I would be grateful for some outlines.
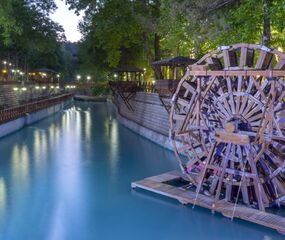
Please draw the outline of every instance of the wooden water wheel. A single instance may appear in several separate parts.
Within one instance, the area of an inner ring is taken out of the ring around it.
[[[186,74],[181,80],[172,99],[172,104],[170,116],[171,136],[176,156],[183,172],[195,187],[196,194],[204,194],[213,198],[214,202],[213,208],[224,202],[244,204],[264,211],[267,206],[284,204],[285,196],[285,131],[284,126],[285,114],[285,105],[284,101],[285,93],[285,54],[260,45],[246,44],[238,44],[231,46],[225,46],[205,56],[194,65],[188,67]]]

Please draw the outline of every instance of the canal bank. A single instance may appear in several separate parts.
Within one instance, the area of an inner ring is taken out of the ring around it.
[[[172,143],[169,137],[169,115],[165,107],[161,101],[157,93],[153,93],[137,92],[135,96],[127,102],[133,107],[131,108],[127,106],[122,98],[118,97],[113,98],[113,102],[115,106],[117,114],[117,118],[120,123],[138,134],[159,145],[169,150],[173,151]]]
[[[62,95],[39,101],[35,101],[31,103],[0,111],[2,124],[0,124],[0,138],[10,134],[21,129],[26,126],[34,123],[54,114],[64,109],[72,104],[72,95],[66,94],[67,95]]]

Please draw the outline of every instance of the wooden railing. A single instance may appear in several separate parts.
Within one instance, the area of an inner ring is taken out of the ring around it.
[[[66,94],[51,98],[43,100],[32,102],[15,107],[6,109],[0,110],[0,124],[6,122],[10,121],[25,115],[25,114],[33,112],[44,109],[62,102],[72,97],[74,95],[69,93],[67,94]]]
[[[161,95],[167,95],[172,96],[173,92],[174,93],[179,82],[180,81],[176,80],[170,79],[172,80],[156,80],[155,84],[155,88],[156,92],[157,92]]]
[[[155,92],[155,84],[153,82],[147,81],[143,81],[145,82],[141,82],[140,81],[139,86],[140,91],[147,92],[147,93],[151,93]]]

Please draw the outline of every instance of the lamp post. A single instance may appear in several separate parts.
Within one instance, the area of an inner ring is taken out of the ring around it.
[[[57,81],[58,86],[59,85],[60,77],[62,75],[58,74],[56,75]]]

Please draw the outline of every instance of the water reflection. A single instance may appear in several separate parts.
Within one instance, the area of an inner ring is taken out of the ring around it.
[[[29,183],[29,166],[30,168],[29,161],[29,154],[28,149],[26,145],[20,145],[16,144],[18,145],[14,145],[12,152],[12,160],[11,158],[12,166],[12,174],[13,178],[14,186],[21,188],[24,191],[28,187]]]
[[[89,142],[91,138],[91,131],[92,123],[91,118],[90,107],[88,110],[84,112],[85,114],[85,129],[84,127],[86,138]]]
[[[64,115],[66,119],[65,124],[63,127],[66,131],[62,134],[61,145],[56,154],[55,158],[61,160],[56,163],[55,175],[56,177],[56,190],[57,198],[61,200],[57,202],[56,201],[52,214],[51,220],[50,239],[65,239],[66,229],[63,227],[68,224],[70,220],[68,217],[71,212],[79,214],[81,210],[83,195],[81,191],[81,166],[82,158],[81,140],[82,124],[80,111],[73,109]]]
[[[0,221],[1,225],[3,224],[6,213],[7,197],[7,192],[6,185],[5,181],[3,177],[1,177],[0,180]]]
[[[37,129],[36,128],[33,134],[33,137],[32,141],[34,142],[33,149],[34,158],[36,166],[35,166],[38,170],[43,169],[46,167],[46,162],[48,151],[48,139],[47,132],[43,130]],[[39,174],[41,174],[40,171]],[[55,143],[56,145],[56,140]],[[54,143],[49,143],[52,144]]]

